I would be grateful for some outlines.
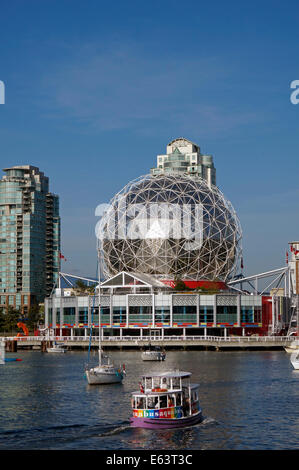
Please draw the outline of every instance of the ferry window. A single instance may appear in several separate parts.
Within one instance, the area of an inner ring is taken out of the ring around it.
[[[166,378],[164,377],[161,382],[161,388],[169,388],[169,385]]]
[[[144,409],[145,407],[145,397],[138,397],[137,400],[137,409]]]
[[[176,404],[177,406],[181,406],[182,402],[181,397],[181,393],[180,393],[176,395]]]
[[[155,408],[158,401],[158,397],[148,397],[148,401],[147,406],[148,409],[153,409]]]
[[[154,388],[167,388],[166,384],[164,382],[165,379],[163,377],[163,379],[159,377],[155,377],[157,378],[154,378]]]
[[[167,408],[167,395],[163,396],[161,396],[160,399],[160,408]]]
[[[151,389],[152,383],[152,379],[150,378],[146,378],[145,381],[145,388],[147,389]]]
[[[174,395],[169,395],[168,398],[168,407],[174,407],[175,403],[174,399]]]
[[[179,378],[176,377],[172,379],[173,387],[173,389],[179,389],[180,387],[180,382]]]

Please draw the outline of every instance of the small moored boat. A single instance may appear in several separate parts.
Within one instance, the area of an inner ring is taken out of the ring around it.
[[[298,350],[294,352],[291,355],[290,359],[291,363],[293,366],[295,370],[299,370],[299,352]]]
[[[50,353],[66,353],[66,349],[63,343],[59,343],[53,342],[53,346],[48,348],[47,347],[47,352]]]
[[[166,357],[166,353],[158,346],[152,346],[151,343],[148,347],[143,350],[141,356],[143,361],[164,361]]]
[[[132,402],[133,416],[130,421],[132,427],[137,427],[155,429],[166,429],[179,428],[193,425],[202,421],[202,413],[199,402],[199,385],[190,383],[191,372],[170,371],[153,373],[142,377],[140,384],[140,390],[132,393]]]
[[[294,352],[299,352],[299,341],[298,339],[294,339],[289,345],[284,347],[285,351],[288,353],[292,354]]]
[[[123,380],[125,373],[125,369],[124,365],[117,368],[111,361],[109,356],[103,354],[102,350],[99,348],[99,364],[92,368],[86,368],[85,372],[87,379],[89,385],[95,385],[108,384],[119,383]]]

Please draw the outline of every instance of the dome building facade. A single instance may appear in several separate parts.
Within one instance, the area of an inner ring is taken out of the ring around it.
[[[204,179],[197,174],[181,171],[175,166],[173,170],[168,166],[165,170],[140,177],[126,185],[110,202],[109,207],[100,222],[97,233],[101,263],[101,273],[106,279],[122,271],[148,274],[163,280],[192,280],[225,281],[236,274],[239,268],[242,254],[241,240],[242,236],[241,227],[236,213],[231,204],[217,187],[211,183],[210,179]],[[167,148],[171,150],[171,156],[179,154],[169,144]],[[189,157],[194,156],[189,151]]]

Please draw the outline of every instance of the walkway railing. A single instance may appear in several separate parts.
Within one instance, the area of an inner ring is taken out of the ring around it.
[[[238,336],[240,337],[232,336],[223,337],[217,336],[199,336],[195,335],[167,336],[124,336],[103,336],[101,341],[108,342],[122,342],[120,341],[128,342],[149,341],[153,342],[158,341],[200,341],[210,343],[208,342],[231,343],[245,342],[252,343],[250,342],[268,343],[266,342],[284,343],[294,341],[294,336]],[[90,337],[86,336],[28,336],[18,337],[3,337],[0,339],[7,341],[17,340],[19,342],[39,342],[44,340],[49,341],[80,342],[85,341],[88,343]],[[98,341],[99,337],[93,335],[92,340],[93,343]]]

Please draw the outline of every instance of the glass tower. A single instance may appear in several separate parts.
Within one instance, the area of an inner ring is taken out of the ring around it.
[[[11,305],[25,313],[29,310],[31,304],[44,301],[45,296],[50,294],[54,284],[58,277],[59,268],[60,234],[59,199],[57,195],[49,193],[49,179],[36,166],[24,165],[4,169],[5,174],[0,181],[0,307]]]
[[[157,167],[151,169],[151,173],[153,176],[162,174],[166,175],[177,174],[181,175],[186,174],[192,177],[199,177],[207,181],[209,186],[216,185],[216,170],[214,166],[212,155],[205,155],[201,154],[200,147],[196,144],[184,138],[176,138],[167,145],[166,155],[157,155]]]

